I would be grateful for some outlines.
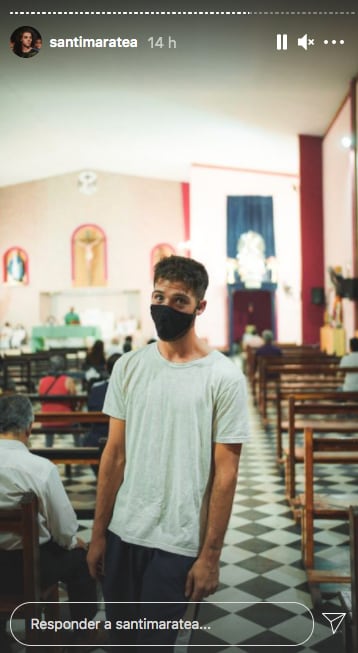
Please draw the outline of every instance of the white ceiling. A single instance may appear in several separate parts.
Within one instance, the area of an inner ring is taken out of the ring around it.
[[[357,16],[285,16],[199,17],[87,17],[5,17],[1,32],[0,107],[1,115],[0,132],[2,159],[0,182],[1,186],[83,169],[99,169],[139,175],[185,180],[189,178],[192,162],[298,172],[297,133],[322,135],[346,93],[358,67]],[[49,47],[49,38],[81,35],[91,37],[117,36],[138,38],[139,49],[55,49]],[[14,28],[25,24],[33,25],[43,34],[44,46],[40,54],[29,60],[18,59],[8,48],[8,39]],[[175,39],[177,47],[150,50],[147,38],[152,35]],[[276,51],[276,32],[288,34],[288,52]],[[306,34],[316,42],[306,51],[297,45],[297,38]],[[345,45],[323,45],[325,39],[345,40]]]

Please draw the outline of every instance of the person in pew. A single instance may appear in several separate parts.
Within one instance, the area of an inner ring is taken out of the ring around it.
[[[214,592],[218,587],[220,554],[232,507],[242,443],[248,439],[246,384],[242,372],[220,352],[212,350],[196,333],[196,319],[205,311],[206,303],[204,297],[208,282],[207,272],[203,265],[189,258],[171,255],[155,265],[151,313],[159,337],[158,341],[123,355],[113,369],[103,409],[110,417],[109,437],[100,462],[93,535],[88,554],[89,570],[94,577],[103,577],[103,591],[108,619],[114,622],[118,619],[135,619],[144,615],[150,619],[181,619],[189,601],[198,601]],[[129,651],[134,644],[137,652],[147,650],[147,645],[161,645],[163,651],[172,652],[177,633],[169,628],[160,632],[112,630],[110,634],[116,650]]]
[[[87,407],[89,411],[102,411],[110,377],[115,363],[122,355],[118,353],[116,353],[107,359],[106,366],[107,367],[108,379],[97,382],[93,384],[88,394]],[[98,446],[101,440],[106,440],[108,436],[108,423],[94,423],[91,427],[89,432],[85,436],[83,446]],[[98,465],[91,465],[96,477],[98,473]]]
[[[264,330],[262,333],[263,344],[257,348],[256,352],[256,356],[282,356],[282,351],[280,348],[273,344],[273,332],[270,330]]]
[[[74,380],[63,372],[65,365],[64,357],[59,355],[53,355],[49,361],[49,373],[40,380],[38,391],[39,395],[68,395],[73,397],[76,393],[76,386]],[[73,410],[73,401],[46,401],[41,404],[41,412],[68,412]],[[52,447],[54,439],[54,428],[52,423],[43,423],[42,426],[46,432],[46,447]],[[79,446],[79,435],[74,436],[76,446]],[[57,422],[58,427],[66,426],[66,423]]]
[[[343,356],[340,362],[340,367],[358,367],[358,337],[354,337],[350,339],[350,353]],[[347,392],[354,392],[358,391],[358,373],[350,372],[352,373],[346,373],[345,378],[343,385],[341,389]]]
[[[106,361],[104,349],[104,342],[101,340],[96,340],[91,349],[87,353],[83,366],[85,382],[88,390],[89,390],[92,384],[107,377],[106,365]]]
[[[280,348],[273,344],[273,332],[270,330],[264,330],[262,333],[264,344],[256,349],[255,356],[255,371],[258,367],[258,362],[260,357],[273,357],[282,355],[282,351]],[[277,374],[272,373],[267,376],[268,379],[273,380],[277,378]]]
[[[249,345],[251,348],[257,348],[263,345],[264,341],[262,337],[260,337],[257,331],[256,326],[252,325],[248,325],[245,327],[245,331],[242,337],[242,349],[245,351]]]
[[[31,491],[38,497],[39,515],[40,576],[42,587],[47,587],[60,581],[66,584],[72,619],[93,618],[97,611],[97,584],[89,574],[86,559],[87,544],[78,537],[78,522],[59,475],[56,465],[45,458],[40,457],[29,451],[29,440],[34,417],[31,402],[26,396],[18,394],[0,396],[0,508],[10,508],[17,505],[25,493]],[[21,541],[15,534],[0,533],[0,574],[2,591],[17,586],[21,587],[22,579],[22,564]]]

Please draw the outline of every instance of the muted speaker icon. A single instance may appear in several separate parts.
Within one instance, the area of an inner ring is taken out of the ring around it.
[[[311,38],[306,34],[301,37],[298,38],[297,43],[298,46],[304,48],[307,52],[308,47],[314,45],[314,38]]]
[[[299,38],[297,42],[298,46],[304,48],[306,51],[307,49],[308,37],[306,33],[305,35]]]

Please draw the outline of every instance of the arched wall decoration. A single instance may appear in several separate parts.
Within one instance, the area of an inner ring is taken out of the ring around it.
[[[160,243],[152,248],[151,253],[151,273],[153,277],[154,272],[154,268],[156,264],[162,259],[176,254],[175,250],[173,246],[167,243]]]
[[[22,248],[17,246],[13,246],[6,251],[3,257],[3,279],[6,284],[13,285],[27,285],[29,282],[29,258],[27,252]]]
[[[71,245],[72,253],[72,282],[75,287],[105,286],[107,281],[107,239],[105,233],[102,228],[94,224],[82,224],[73,232]]]

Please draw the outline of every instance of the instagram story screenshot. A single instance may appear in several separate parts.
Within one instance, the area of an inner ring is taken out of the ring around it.
[[[246,653],[255,652],[358,653],[358,230],[357,191],[358,5],[350,2],[250,1],[113,2],[5,2],[0,7],[0,534],[0,653],[59,651],[198,653]]]

